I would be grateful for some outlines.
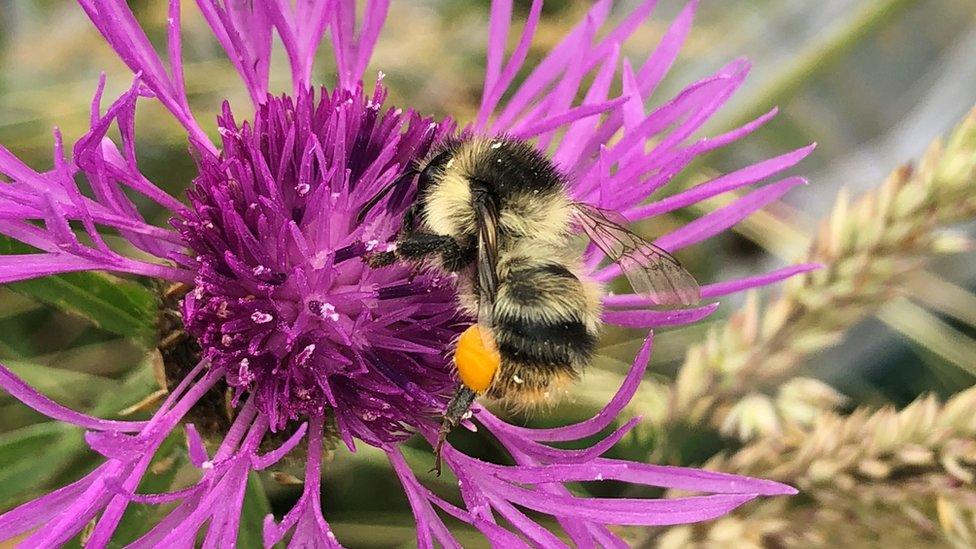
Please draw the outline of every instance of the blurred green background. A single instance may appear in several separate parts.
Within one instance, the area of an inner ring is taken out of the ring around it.
[[[828,214],[841,187],[856,194],[879,185],[895,166],[919,156],[931,140],[947,132],[976,103],[976,3],[972,0],[715,0],[702,2],[694,28],[675,67],[651,103],[655,104],[739,55],[749,56],[755,69],[742,89],[709,125],[706,133],[717,133],[779,104],[781,114],[757,134],[696,165],[697,176],[728,171],[815,141],[819,147],[797,170],[812,181],[764,214],[749,221],[737,232],[712,239],[681,256],[700,280],[710,282],[764,271],[797,259],[820,218]],[[801,373],[825,381],[847,397],[846,406],[893,404],[900,406],[929,391],[947,397],[972,385],[976,371],[976,263],[970,253],[938,260],[904,281],[904,298],[894,298],[877,315],[852,327],[843,343],[805,359]],[[0,3],[0,142],[37,170],[52,166],[52,126],[59,126],[69,143],[84,133],[99,71],[108,73],[108,98],[129,86],[132,77],[73,2],[10,0]],[[122,329],[108,329],[58,306],[57,296],[0,288],[0,359],[61,404],[111,415],[154,390],[141,344]],[[395,1],[368,74],[385,71],[392,104],[468,121],[480,98],[488,2]],[[322,503],[341,540],[353,547],[411,545],[413,532],[408,507],[382,457],[366,449],[353,456],[341,450],[327,469]],[[0,484],[0,510],[79,475],[93,464],[76,431],[42,423],[42,418],[2,394],[0,404]],[[229,99],[242,119],[250,106],[244,91],[195,7],[184,6],[184,51],[190,100],[208,132],[222,99]],[[184,135],[161,108],[145,104],[138,116],[139,159],[146,175],[176,194],[195,176]],[[634,330],[608,333],[601,358],[575,398],[525,421],[554,424],[581,417],[607,399],[642,335]],[[663,380],[674,373],[687,347],[742,304],[743,296],[731,296],[710,320],[657,337],[651,370]],[[586,1],[548,0],[531,54],[536,59],[559,40],[590,4]],[[635,60],[651,49],[684,3],[662,0],[653,19],[627,44],[626,51]],[[740,443],[714,435],[667,454],[669,460],[698,465],[722,449],[734,450]],[[165,2],[130,1],[155,44],[164,44]],[[281,513],[301,490],[266,478],[262,480],[273,509]],[[634,436],[614,452],[642,460],[654,452],[655,436]],[[703,212],[695,209],[641,227],[651,236]],[[471,434],[459,442],[463,449],[499,459],[489,443]],[[271,82],[274,91],[286,91],[288,74],[279,50]],[[325,55],[316,71],[319,82],[330,84],[332,67]],[[419,443],[410,460],[425,468],[430,457]],[[43,464],[25,463],[17,456],[44,454]],[[146,210],[155,223],[166,223],[164,212]],[[618,17],[636,2],[621,1],[614,13]],[[440,489],[452,486],[448,478],[433,482]],[[464,542],[478,545],[477,536],[465,534]],[[517,2],[516,14],[524,13],[527,2]],[[169,475],[185,475],[175,466]]]

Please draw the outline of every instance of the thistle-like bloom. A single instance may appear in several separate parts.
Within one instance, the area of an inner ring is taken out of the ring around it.
[[[452,279],[403,266],[371,270],[361,258],[394,238],[401,210],[381,204],[357,222],[359,207],[445,137],[458,133],[455,123],[388,106],[381,76],[368,92],[362,78],[388,9],[387,0],[368,0],[358,26],[354,0],[242,2],[199,0],[199,7],[246,85],[256,111],[251,121],[238,121],[226,103],[214,130],[193,117],[184,87],[179,0],[171,0],[166,54],[156,52],[123,0],[79,0],[96,27],[136,76],[132,87],[102,110],[103,78],[93,102],[90,131],[67,153],[56,133],[54,169],[39,174],[0,147],[0,170],[10,181],[0,186],[0,233],[34,247],[38,253],[0,257],[0,283],[81,270],[102,270],[184,283],[188,288],[179,313],[200,354],[148,422],[92,418],[53,403],[0,366],[0,387],[43,414],[87,429],[86,441],[106,460],[82,479],[0,516],[0,539],[25,534],[24,547],[56,547],[92,524],[87,546],[107,546],[125,511],[132,506],[171,504],[168,514],[134,543],[135,547],[192,546],[202,528],[205,547],[230,546],[236,541],[248,473],[270,467],[292,451],[306,459],[304,495],[279,522],[269,515],[263,527],[266,545],[289,539],[292,547],[339,546],[319,506],[322,451],[330,442],[373,445],[386,453],[416,517],[418,545],[459,546],[442,519],[446,514],[478,528],[494,546],[564,546],[563,540],[524,511],[552,516],[577,546],[625,546],[609,525],[667,525],[715,518],[760,495],[791,494],[793,489],[776,483],[678,467],[657,466],[599,457],[638,423],[630,419],[588,449],[564,450],[548,443],[581,440],[609,429],[635,393],[649,360],[650,334],[618,392],[596,416],[581,423],[550,429],[530,429],[508,424],[477,404],[473,418],[510,452],[514,465],[489,464],[445,446],[443,460],[458,478],[461,507],[436,496],[407,465],[397,445],[413,435],[435,440],[441,414],[457,383],[449,358],[452,342],[471,320],[458,313]],[[642,2],[615,25],[607,25],[612,2],[598,0],[579,24],[513,89],[541,14],[541,0],[533,1],[515,50],[506,56],[513,1],[492,2],[484,92],[479,113],[464,129],[476,134],[505,134],[534,141],[567,174],[575,199],[621,212],[632,221],[669,212],[714,196],[768,180],[809,154],[808,147],[732,172],[671,196],[650,198],[695,158],[749,135],[775,113],[710,139],[693,137],[745,79],[749,64],[739,59],[665,101],[654,94],[691,26],[694,1],[679,14],[655,50],[635,68],[620,55],[621,45],[651,14],[655,1]],[[157,100],[184,126],[198,171],[182,203],[140,173],[134,142],[136,104]],[[804,181],[788,178],[759,186],[732,203],[657,239],[658,245],[672,252],[714,236]],[[155,453],[169,433],[184,426],[190,460],[200,471],[197,482],[176,492],[147,494],[136,491]],[[604,299],[606,323],[646,329],[693,322],[713,312],[717,304],[676,311],[651,311],[639,295],[613,295]],[[584,498],[570,492],[567,483],[609,480],[705,493],[677,499]],[[233,412],[217,446],[208,449],[197,427],[186,423],[198,401],[215,391],[232,395]],[[289,95],[268,95],[271,42],[276,34],[287,53],[294,85]],[[703,286],[707,299],[770,283],[812,268],[800,265],[757,277]],[[327,34],[339,74],[331,89],[313,87],[312,62]],[[173,211],[171,228],[147,224],[129,197],[133,191]],[[123,256],[100,235],[103,230],[116,231],[144,254]],[[597,279],[608,283],[621,273],[594,253],[587,262]],[[83,194],[74,181],[83,174],[93,193]],[[621,95],[609,97],[613,83],[621,82]],[[115,125],[121,141],[106,137]]]

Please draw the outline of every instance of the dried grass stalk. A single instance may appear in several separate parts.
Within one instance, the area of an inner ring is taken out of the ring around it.
[[[704,341],[690,348],[674,383],[669,388],[648,388],[666,403],[643,411],[656,429],[666,432],[678,424],[707,424],[746,439],[781,429],[785,421],[808,421],[814,417],[810,407],[829,407],[841,400],[828,387],[811,380],[804,380],[805,387],[780,387],[778,397],[766,397],[796,374],[800,362],[809,354],[839,343],[846,329],[865,318],[898,294],[899,285],[906,274],[916,271],[933,255],[969,249],[969,240],[944,231],[947,226],[976,217],[976,108],[944,142],[934,141],[916,168],[905,166],[894,171],[882,185],[853,202],[842,192],[830,216],[824,220],[803,261],[824,264],[821,270],[788,281],[780,297],[762,307],[756,295],[750,295],[745,306],[708,334]]]
[[[847,416],[831,413],[820,414],[810,426],[789,425],[781,434],[763,437],[730,456],[717,456],[705,468],[766,477],[792,484],[801,490],[800,497],[775,499],[751,508],[749,514],[738,514],[716,522],[667,530],[647,543],[662,547],[761,546],[906,547],[921,543],[931,546],[973,547],[976,543],[976,484],[976,387],[958,394],[943,405],[931,396],[921,398],[899,412],[889,407],[872,412],[862,408]]]

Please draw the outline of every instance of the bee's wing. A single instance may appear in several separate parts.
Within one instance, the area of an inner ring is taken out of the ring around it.
[[[655,305],[692,305],[700,301],[700,288],[693,276],[681,266],[679,262],[663,249],[647,241],[625,228],[627,221],[623,216],[616,212],[581,203],[573,203],[578,219],[591,241],[606,254],[609,259],[620,266],[636,293],[647,298]]]
[[[481,332],[483,337],[489,337],[490,329],[492,322],[492,309],[497,294],[498,282],[497,266],[498,254],[498,245],[497,238],[499,213],[494,203],[485,192],[475,192],[473,201],[478,228],[477,276],[479,305],[478,314],[478,322],[484,328]]]

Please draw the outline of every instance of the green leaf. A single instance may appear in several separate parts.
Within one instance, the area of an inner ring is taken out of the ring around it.
[[[118,413],[128,407],[139,402],[148,395],[160,388],[154,377],[151,364],[153,358],[151,353],[147,353],[143,360],[125,377],[117,391],[101,393],[99,399],[91,409],[89,413],[97,417],[108,418],[118,417]]]
[[[24,358],[38,355],[37,335],[43,333],[51,324],[51,319],[57,312],[45,305],[37,308],[0,320],[0,356],[7,358]]]
[[[155,296],[150,290],[134,282],[99,272],[79,272],[53,276],[7,284],[10,289],[69,313],[81,316],[106,331],[137,339],[148,344],[154,336],[157,317],[157,305]],[[16,254],[31,253],[33,248],[6,237],[0,237],[0,254]]]
[[[22,361],[5,360],[4,365],[31,386],[49,398],[69,407],[73,404],[92,401],[102,395],[114,393],[120,386],[119,382],[105,377],[58,368],[49,367]]]
[[[70,427],[65,424],[57,422],[47,422],[33,425],[5,433],[0,438],[0,508],[8,508],[14,503],[25,500],[34,491],[43,487],[45,481],[57,474],[64,466],[72,460],[82,441],[80,436],[70,437]]]
[[[246,488],[237,543],[237,547],[263,547],[263,523],[266,516],[272,513],[270,503],[264,489],[263,484],[257,472],[251,470],[249,474]]]

